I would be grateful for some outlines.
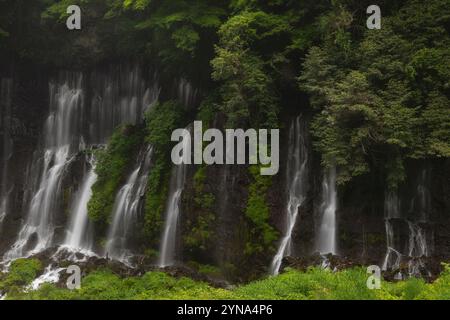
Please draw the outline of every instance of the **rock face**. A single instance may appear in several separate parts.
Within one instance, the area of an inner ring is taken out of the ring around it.
[[[188,169],[182,203],[182,212],[179,222],[181,226],[177,243],[178,259],[185,262],[193,261],[219,266],[227,277],[237,280],[247,279],[249,275],[266,273],[275,252],[276,241],[271,249],[250,257],[245,255],[249,225],[244,215],[247,202],[250,179],[247,166],[211,166],[206,169],[203,193],[211,194],[215,199],[212,208],[206,209],[196,205],[195,173],[198,168]],[[26,183],[30,168],[30,160],[40,142],[44,120],[48,113],[48,82],[49,74],[18,70],[6,78],[12,79],[10,103],[2,102],[2,128],[0,134],[4,136],[7,130],[12,142],[12,156],[5,155],[5,139],[1,139],[0,160],[8,159],[8,170],[1,178],[10,182],[8,214],[3,218],[0,235],[0,255],[9,249],[17,234],[28,208],[31,186]],[[402,216],[391,220],[395,233],[396,250],[406,257],[397,269],[403,269],[412,260],[425,256],[434,261],[428,269],[435,274],[437,262],[450,260],[450,163],[448,159],[426,164],[429,170],[426,187],[429,196],[426,219],[418,218],[417,205],[410,205],[417,197],[415,193],[420,185],[418,174],[423,163],[408,163],[408,178],[399,194],[404,204]],[[383,265],[388,249],[385,204],[386,194],[383,173],[379,172],[357,178],[344,187],[338,186],[336,244],[340,263],[336,265],[371,264]],[[320,156],[314,153],[309,145],[310,168],[308,178],[308,190],[306,198],[299,209],[298,219],[292,234],[292,255],[300,260],[285,259],[284,265],[302,266],[319,263],[319,258],[307,259],[315,252],[319,224],[323,213],[320,208],[323,171],[320,164]],[[282,235],[285,224],[286,192],[285,182],[287,154],[289,150],[286,130],[282,130],[281,145],[280,173],[274,177],[266,198],[270,211],[269,223]],[[78,188],[86,167],[86,158],[81,154],[77,154],[66,170],[62,184],[63,195],[61,208],[57,215],[55,237],[62,240],[67,219],[68,200]],[[196,221],[208,214],[212,214],[213,218],[208,224],[209,235],[206,242],[197,247],[190,246],[186,238],[192,221]],[[178,93],[186,102],[192,100],[192,89],[183,82]],[[87,87],[85,101],[97,101],[91,107],[100,104],[93,89]],[[424,253],[418,249],[421,231],[426,233],[427,249]],[[92,128],[94,140],[104,142],[100,128]],[[216,119],[215,126],[220,128],[223,124],[223,119]],[[100,91],[107,92],[110,88],[105,84]],[[138,85],[136,90],[143,90]]]

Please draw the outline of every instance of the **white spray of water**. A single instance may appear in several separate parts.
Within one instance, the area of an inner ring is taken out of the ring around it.
[[[287,165],[287,179],[288,201],[286,209],[286,224],[284,234],[276,254],[274,257],[270,267],[270,274],[277,275],[281,266],[282,261],[284,257],[292,254],[292,235],[298,216],[298,211],[305,199],[306,195],[307,163],[308,159],[306,141],[306,127],[304,122],[299,116],[291,125],[289,135],[289,145]]]
[[[92,195],[92,187],[97,179],[97,175],[95,172],[95,166],[93,160],[90,160],[91,167],[84,179],[84,180],[78,193],[75,198],[73,209],[71,210],[72,214],[65,241],[63,245],[73,249],[86,250],[90,250],[92,246],[92,237],[90,237],[89,230],[88,203]]]
[[[322,201],[321,206],[322,218],[319,230],[317,249],[321,254],[337,254],[336,239],[336,216],[337,202],[336,179],[336,168],[332,167],[325,176],[322,185]]]
[[[165,225],[162,237],[160,251],[159,266],[164,267],[172,265],[175,263],[176,242],[177,234],[177,227],[180,210],[181,198],[186,177],[186,168],[184,164],[181,164],[173,167],[169,191],[169,196],[166,208],[165,221]],[[183,136],[183,143],[190,144],[190,132],[185,136]],[[183,150],[188,150],[188,147],[184,147]],[[184,155],[179,155],[181,159]]]
[[[44,273],[40,276],[34,280],[32,282],[26,289],[26,291],[33,291],[39,289],[40,286],[45,283],[56,283],[59,281],[60,277],[60,273],[65,270],[67,269],[65,268],[53,268],[50,264],[44,271]]]
[[[137,167],[129,177],[127,183],[121,188],[116,197],[113,212],[113,219],[112,224],[108,233],[106,248],[106,252],[109,257],[121,261],[129,263],[129,259],[133,256],[129,246],[129,242],[137,222],[147,183],[153,151],[152,147],[148,146],[146,150],[140,155]]]
[[[68,81],[58,86],[50,84],[50,103],[52,110],[46,121],[44,133],[45,145],[43,156],[41,173],[37,189],[33,193],[27,217],[19,233],[16,241],[4,257],[8,260],[30,255],[48,248],[52,244],[54,233],[54,215],[59,203],[61,187],[61,182],[66,166],[70,161],[71,149],[74,137],[78,137],[79,128],[78,115],[83,106],[83,93],[81,87],[81,75],[74,82]],[[30,240],[35,235],[35,242],[30,244]]]

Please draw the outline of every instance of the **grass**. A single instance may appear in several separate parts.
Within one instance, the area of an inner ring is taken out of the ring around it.
[[[304,300],[410,300],[418,299],[429,300],[443,299],[450,300],[450,265],[446,265],[444,271],[436,281],[430,284],[425,282],[421,279],[412,278],[406,281],[394,283],[382,281],[380,290],[371,290],[367,288],[366,283],[368,275],[364,268],[358,267],[334,273],[318,268],[311,268],[305,272],[290,269],[276,277],[270,277],[236,287],[230,290],[215,288],[206,283],[197,281],[187,278],[174,278],[162,272],[150,272],[140,277],[121,278],[107,269],[103,269],[92,272],[83,279],[81,289],[71,291],[67,289],[57,287],[53,284],[44,284],[37,291],[27,292],[20,290],[13,290],[8,295],[8,299],[42,299],[59,300],[64,299],[75,300],[140,300],[144,299],[157,300],[163,299],[214,300],[219,299]],[[31,279],[27,274],[27,281]]]

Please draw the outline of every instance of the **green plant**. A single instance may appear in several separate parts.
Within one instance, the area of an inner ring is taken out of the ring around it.
[[[43,269],[40,261],[36,259],[17,259],[12,262],[9,270],[7,274],[0,278],[0,291],[8,292],[11,291],[16,291],[20,288],[25,286],[31,283]]]
[[[174,101],[169,101],[164,103],[155,105],[146,115],[146,141],[154,147],[154,164],[149,175],[148,180],[145,203],[144,232],[149,243],[157,243],[161,230],[165,205],[167,200],[169,183],[171,170],[171,161],[170,156],[172,144],[171,137],[172,131],[180,127],[183,111],[182,106]]]
[[[89,217],[101,226],[107,225],[111,214],[116,192],[123,181],[128,168],[133,161],[133,157],[142,141],[143,136],[141,131],[138,127],[127,125],[116,129],[109,141],[106,149],[99,150],[95,152],[97,163],[95,169],[98,176],[96,183],[92,186],[92,196],[88,204]]]
[[[272,183],[272,177],[260,175],[260,166],[250,166],[250,173],[253,180],[249,186],[249,192],[245,214],[251,223],[249,227],[250,236],[246,246],[246,254],[250,255],[254,253],[260,253],[271,248],[278,235],[275,229],[269,224],[270,210],[266,199],[267,193]]]
[[[205,166],[201,166],[197,170],[193,178],[193,207],[191,216],[186,220],[186,228],[187,232],[184,235],[184,241],[188,249],[193,250],[205,250],[211,246],[214,235],[214,223],[216,218],[213,210],[216,199],[213,193],[206,191],[207,167]]]

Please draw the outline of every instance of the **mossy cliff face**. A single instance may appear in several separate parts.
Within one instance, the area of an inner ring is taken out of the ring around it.
[[[9,212],[0,235],[0,253],[5,252],[14,240],[28,211],[31,185],[27,178],[49,109],[48,84],[63,69],[77,70],[85,76],[85,100],[89,106],[96,100],[93,71],[123,64],[137,65],[139,70],[156,70],[153,74],[160,89],[159,103],[135,126],[117,127],[106,148],[97,151],[99,176],[89,206],[89,217],[96,222],[96,236],[100,247],[109,224],[115,196],[129,174],[138,152],[146,144],[153,144],[155,151],[140,219],[138,252],[156,259],[163,225],[172,165],[170,158],[172,130],[185,127],[195,120],[203,120],[205,127],[226,128],[281,128],[280,174],[270,178],[259,176],[253,166],[193,166],[189,168],[183,195],[178,249],[181,262],[195,261],[218,266],[228,277],[240,280],[265,273],[285,228],[286,216],[286,189],[287,129],[292,119],[301,114],[308,117],[311,138],[309,190],[293,233],[294,255],[306,256],[316,251],[316,238],[321,216],[320,209],[324,168],[336,164],[338,185],[337,228],[338,253],[358,261],[380,265],[387,247],[384,204],[386,192],[397,190],[404,203],[411,201],[421,166],[429,166],[429,191],[431,198],[427,222],[419,221],[420,226],[435,233],[433,253],[439,261],[449,259],[449,223],[450,219],[449,180],[450,133],[449,92],[449,6],[446,0],[381,1],[383,21],[381,30],[366,30],[366,6],[360,1],[196,1],[189,5],[184,1],[83,1],[83,31],[68,32],[64,24],[67,1],[18,2],[11,6],[0,2],[0,74],[13,79],[11,136],[13,141],[13,152],[7,178],[14,181]],[[79,184],[79,176],[85,165],[82,155],[78,155],[65,174],[57,217],[58,239],[63,235],[68,202]],[[409,216],[393,221],[402,242],[407,238]]]

